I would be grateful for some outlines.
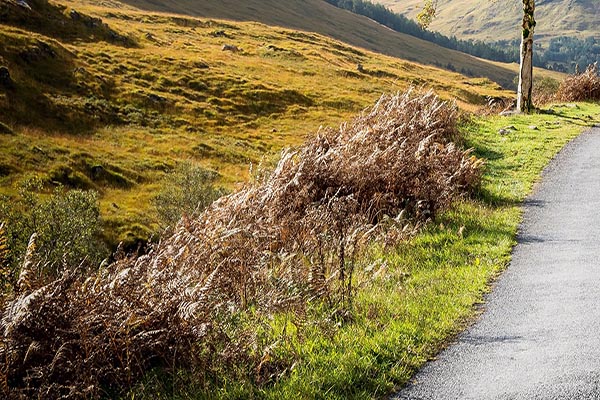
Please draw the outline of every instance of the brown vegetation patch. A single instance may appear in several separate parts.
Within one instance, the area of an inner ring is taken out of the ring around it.
[[[302,314],[310,301],[322,301],[348,318],[344,310],[355,291],[355,264],[361,251],[373,240],[392,242],[408,237],[412,231],[479,183],[481,162],[451,142],[459,138],[456,128],[457,108],[430,93],[416,94],[411,91],[381,98],[373,108],[338,129],[324,129],[297,150],[285,150],[273,173],[260,173],[253,184],[221,199],[194,220],[182,219],[172,234],[141,257],[125,257],[85,277],[71,266],[61,277],[50,282],[36,277],[38,267],[32,242],[13,295],[5,301],[0,326],[2,333],[0,377],[7,395],[50,398],[112,395],[132,386],[151,368],[161,367],[171,374],[174,368],[193,368],[209,379],[232,368],[254,371],[256,382],[264,384],[287,369],[291,361],[274,359],[265,362],[271,343],[260,345],[255,327],[238,321],[289,311]]]
[[[600,100],[600,77],[598,74],[598,67],[597,62],[587,67],[586,71],[580,74],[571,75],[562,82],[557,93],[556,98],[561,101],[575,101]]]

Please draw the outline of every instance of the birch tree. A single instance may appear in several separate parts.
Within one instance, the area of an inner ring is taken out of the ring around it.
[[[532,99],[533,77],[533,39],[536,22],[534,18],[535,4],[535,0],[522,0],[523,6],[522,32],[520,50],[520,58],[519,81],[517,93],[517,111],[528,113],[533,109]],[[437,0],[425,0],[424,8],[418,16],[419,22],[423,28],[427,28],[435,17],[437,6]]]

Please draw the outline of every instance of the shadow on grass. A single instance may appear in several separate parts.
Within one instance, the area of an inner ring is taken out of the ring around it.
[[[0,4],[0,23],[32,31],[65,42],[74,42],[78,41],[91,42],[105,41],[117,45],[128,47],[137,47],[137,43],[132,38],[120,34],[112,29],[99,18],[92,17],[81,13],[62,5],[49,4],[47,0],[29,0],[30,9],[11,1],[5,1]]]

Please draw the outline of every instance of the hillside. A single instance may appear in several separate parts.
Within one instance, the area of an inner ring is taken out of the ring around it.
[[[509,67],[493,65],[483,60],[441,47],[405,34],[395,32],[367,18],[341,10],[321,0],[307,0],[303,1],[293,0],[284,1],[272,0],[252,0],[240,2],[236,0],[209,0],[201,1],[177,0],[166,2],[159,2],[148,0],[124,0],[121,2],[140,9],[191,15],[191,16],[226,19],[241,21],[257,21],[268,25],[279,26],[322,34],[362,48],[427,65],[433,65],[462,72],[470,76],[478,77],[485,76],[507,88],[514,88],[514,70]]]
[[[317,34],[255,24],[154,13],[105,1],[99,6],[78,2],[48,3],[42,0],[30,0],[31,11],[11,1],[0,4],[0,64],[10,72],[10,80],[0,85],[0,120],[3,134],[0,143],[0,193],[15,197],[19,183],[34,173],[43,178],[49,188],[61,183],[68,188],[94,189],[99,192],[106,241],[113,246],[121,240],[132,246],[158,232],[152,202],[166,173],[185,160],[217,173],[219,183],[231,187],[247,179],[249,166],[277,156],[282,146],[297,145],[322,125],[334,126],[374,102],[380,95],[418,84],[434,88],[442,97],[456,99],[463,108],[472,109],[485,103],[485,96],[513,96],[486,79],[471,79],[454,73],[366,51]],[[238,51],[222,51],[225,44],[237,46]]]
[[[431,25],[430,29],[452,36],[456,36],[463,39],[477,39],[487,41],[508,40],[519,39],[520,35],[521,3],[516,1],[439,0],[438,15]],[[538,22],[536,29],[536,38],[543,41],[560,36],[576,36],[580,37],[595,36],[600,36],[600,2],[593,0],[542,0],[536,2],[536,18]],[[382,4],[397,12],[404,14],[411,18],[415,18],[423,6],[423,0],[373,0],[373,2]]]

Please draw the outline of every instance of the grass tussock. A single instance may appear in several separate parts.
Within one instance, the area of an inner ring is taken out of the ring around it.
[[[194,220],[182,219],[172,236],[155,245],[146,256],[121,259],[86,277],[73,268],[51,282],[35,277],[35,238],[31,241],[13,296],[5,301],[1,325],[3,332],[1,380],[7,395],[51,398],[111,395],[133,386],[150,368],[192,368],[209,376],[230,366],[247,365],[256,382],[265,382],[288,367],[285,361],[263,357],[271,343],[259,347],[256,330],[239,323],[242,315],[275,315],[282,312],[304,313],[308,302],[321,302],[341,311],[351,300],[356,280],[353,267],[360,246],[377,237],[396,241],[478,183],[481,162],[450,142],[458,137],[456,126],[456,108],[431,93],[417,94],[410,90],[405,93],[382,97],[372,109],[338,129],[325,129],[299,149],[284,151],[276,169],[242,190],[221,199]]]
[[[579,101],[600,100],[600,79],[597,62],[589,66],[588,66],[585,72],[578,74],[571,75],[564,80],[561,84],[556,95],[557,100],[564,101]]]

